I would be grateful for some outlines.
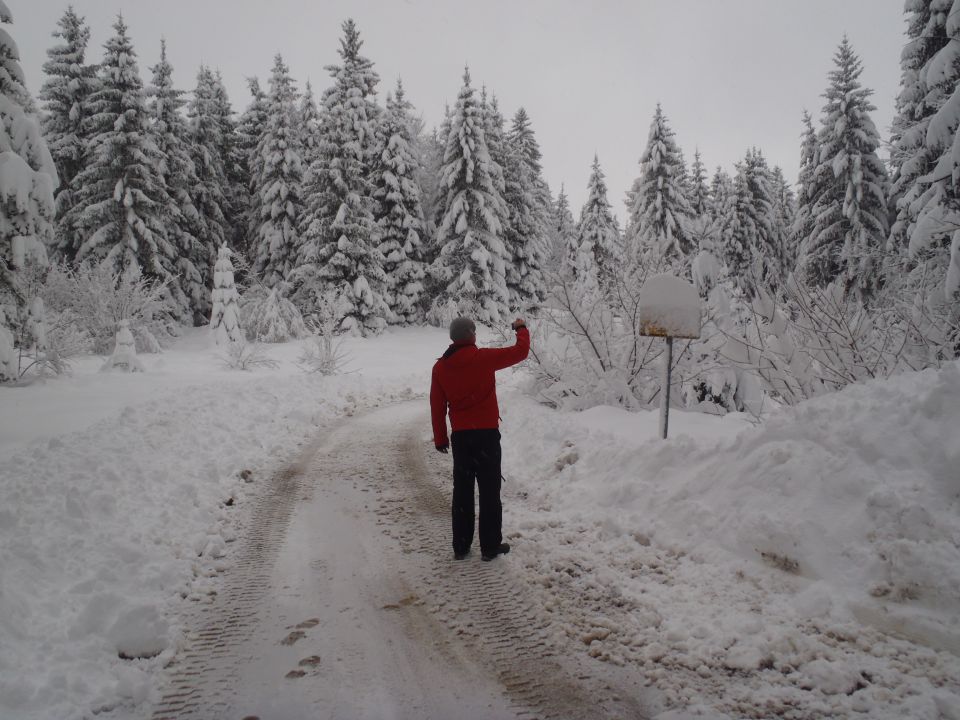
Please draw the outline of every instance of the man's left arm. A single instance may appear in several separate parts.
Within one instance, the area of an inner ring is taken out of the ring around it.
[[[435,364],[432,373],[430,396],[431,415],[435,446],[438,451],[446,453],[449,446],[449,440],[447,434],[446,416],[448,403],[447,398],[438,378],[438,368]]]

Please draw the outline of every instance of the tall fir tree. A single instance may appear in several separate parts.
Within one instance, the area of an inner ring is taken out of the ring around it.
[[[650,128],[646,147],[640,159],[641,174],[635,181],[629,194],[628,245],[630,257],[627,262],[652,272],[661,272],[669,268],[683,276],[689,273],[689,263],[696,248],[686,226],[693,215],[688,199],[684,180],[685,168],[682,157],[666,118],[658,103]]]
[[[417,161],[414,150],[412,106],[406,99],[402,84],[399,79],[394,94],[387,97],[386,108],[380,130],[381,149],[374,167],[374,187],[373,192],[379,249],[384,259],[384,270],[387,276],[386,297],[394,322],[410,324],[420,320],[425,273],[423,250],[425,223],[419,187],[416,177]]]
[[[818,140],[817,166],[814,172],[817,194],[814,199],[812,232],[801,251],[806,277],[809,282],[821,287],[840,279],[846,292],[866,302],[876,293],[881,279],[881,262],[889,228],[887,203],[889,182],[885,168],[877,153],[881,141],[869,114],[876,108],[868,101],[872,91],[862,86],[859,81],[863,66],[845,36],[834,58],[836,68],[829,73],[830,85],[824,95],[826,100]]]
[[[301,144],[303,148],[303,159],[305,168],[309,168],[317,159],[320,141],[320,116],[315,96],[309,79],[305,86],[305,91],[302,96],[298,112],[298,120],[301,132]]]
[[[510,150],[506,158],[504,199],[508,210],[507,221],[504,228],[504,238],[507,254],[506,278],[511,308],[516,309],[537,306],[542,303],[546,295],[543,271],[547,247],[549,195],[542,177],[541,154],[528,114],[522,106],[514,116],[506,141]]]
[[[547,268],[553,272],[568,275],[573,271],[567,259],[573,256],[577,246],[577,227],[570,206],[569,199],[565,191],[565,186],[561,184],[552,216],[551,233],[552,246],[548,257]]]
[[[15,379],[19,376],[19,366],[15,354],[15,346],[25,349],[44,343],[44,317],[42,299],[32,296],[27,278],[32,267],[44,267],[47,261],[46,248],[52,241],[55,208],[54,191],[58,183],[56,166],[41,132],[39,119],[29,109],[34,105],[25,86],[17,48],[10,34],[4,29],[0,29],[0,382]],[[10,24],[14,19],[5,4],[0,1],[0,24]]]
[[[796,198],[796,211],[790,232],[792,251],[792,263],[794,267],[800,259],[800,253],[813,231],[814,205],[819,194],[816,173],[819,144],[810,113],[804,110],[802,120],[804,129],[801,138],[800,162]]]
[[[318,157],[309,169],[306,186],[308,201],[303,223],[303,241],[294,278],[297,303],[308,313],[326,293],[335,293],[342,328],[363,334],[380,332],[391,314],[385,298],[387,278],[383,268],[384,259],[378,247],[373,198],[372,168],[377,148],[376,133],[381,112],[374,99],[379,79],[372,62],[361,54],[362,44],[358,28],[351,19],[344,23],[339,53],[342,64],[326,67],[335,83],[323,94]]]
[[[223,193],[226,203],[224,210],[226,218],[226,228],[231,246],[237,248],[242,247],[245,243],[247,228],[244,215],[250,201],[250,177],[238,131],[238,123],[219,69],[214,75],[212,96],[213,100],[212,106],[219,128],[219,142],[216,148],[223,162],[225,178]]]
[[[954,326],[960,325],[960,2],[955,0],[952,5],[942,0],[931,5],[931,9],[944,13],[943,24],[949,42],[937,51],[923,67],[922,78],[928,93],[925,100],[936,107],[927,124],[924,142],[927,157],[936,159],[936,163],[928,173],[917,180],[920,192],[910,205],[918,220],[909,234],[909,252],[919,271],[929,271],[939,283],[942,277],[941,298],[931,296],[927,302],[946,304]],[[954,331],[953,353],[960,345]]]
[[[60,182],[56,195],[58,217],[64,217],[74,204],[78,190],[74,181],[83,166],[88,139],[89,97],[96,88],[96,66],[86,63],[85,57],[91,31],[83,18],[77,15],[72,6],[68,6],[52,36],[63,41],[48,49],[43,71],[47,77],[41,88],[39,97],[43,104],[42,129],[57,168]],[[54,244],[70,261],[78,244],[66,229]]]
[[[702,161],[700,150],[696,148],[694,156],[694,161],[689,175],[687,195],[692,214],[696,217],[709,217],[712,213],[711,200],[706,168]]]
[[[191,156],[197,181],[192,185],[190,194],[197,212],[197,218],[194,235],[197,240],[191,259],[203,279],[204,287],[210,287],[211,274],[219,249],[231,237],[228,219],[231,208],[227,193],[228,182],[222,150],[223,146],[222,134],[223,130],[219,111],[215,76],[209,67],[201,66],[198,72],[196,88],[188,105],[188,116],[191,145]]]
[[[496,324],[506,317],[509,299],[505,274],[506,253],[501,218],[506,216],[507,209],[497,186],[484,130],[484,110],[471,85],[469,71],[466,70],[452,117],[441,175],[441,190],[444,195],[445,214],[438,228],[439,254],[434,263],[433,273],[440,283],[440,292],[432,307],[433,321],[443,321],[452,313],[473,315],[478,322]]]
[[[173,266],[174,274],[171,290],[178,316],[183,319],[189,318],[196,324],[204,323],[209,313],[209,292],[206,281],[210,274],[203,272],[209,259],[196,235],[201,219],[190,195],[198,182],[192,157],[189,132],[181,110],[186,103],[181,92],[174,87],[172,78],[173,68],[167,59],[166,44],[162,39],[160,60],[152,69],[152,83],[147,89],[148,109],[154,141],[160,154],[160,174],[167,191],[158,201],[158,213],[174,252]]]
[[[944,86],[939,82],[932,87],[927,84],[927,70],[932,60],[951,42],[945,28],[951,3],[944,0],[909,0],[905,5],[908,40],[901,54],[901,78],[892,130],[890,162],[892,170],[890,194],[890,205],[896,217],[891,229],[891,252],[906,251],[910,236],[916,225],[917,215],[923,204],[917,202],[930,185],[919,181],[933,170],[939,158],[938,148],[930,147],[926,141],[930,120],[945,100]]]
[[[782,281],[782,258],[783,244],[774,224],[774,210],[769,181],[770,171],[761,153],[753,148],[738,165],[731,195],[725,207],[725,214],[721,219],[720,244],[719,250],[729,277],[747,300],[755,297],[760,289],[776,290]]]
[[[255,234],[260,208],[259,197],[252,192],[252,171],[256,164],[256,154],[259,143],[265,131],[268,115],[268,98],[256,77],[251,77],[246,79],[252,100],[241,116],[237,126],[237,148],[239,156],[238,161],[241,165],[241,173],[244,179],[247,202],[236,221],[242,224],[245,231],[242,241],[235,248],[251,255],[250,239]]]
[[[775,166],[769,174],[769,183],[772,205],[772,219],[774,235],[779,245],[778,251],[779,257],[779,267],[780,280],[784,279],[794,271],[797,258],[797,246],[792,231],[797,209],[795,192],[785,178],[782,168]]]
[[[297,93],[288,69],[281,56],[276,55],[270,83],[268,119],[265,131],[259,142],[251,175],[252,193],[257,196],[259,210],[253,240],[255,253],[254,270],[262,279],[265,286],[272,289],[287,280],[295,265],[300,246],[300,224],[303,216],[302,185],[303,176],[302,155],[296,107]]]
[[[575,250],[568,259],[576,277],[580,277],[578,266],[582,267],[586,259],[592,258],[592,264],[595,269],[597,280],[604,292],[610,289],[624,259],[617,223],[612,213],[604,174],[599,163],[598,157],[595,155],[588,184],[588,196],[581,211],[577,230]]]
[[[75,232],[80,242],[75,259],[109,263],[113,271],[133,278],[142,272],[149,276],[165,278],[172,272],[176,251],[169,241],[161,210],[167,206],[166,188],[159,170],[163,158],[153,139],[135,52],[121,16],[114,25],[115,35],[105,43],[105,56],[99,67],[99,87],[90,97],[90,142],[85,154],[87,161],[75,181],[79,190],[76,203],[64,219]]]
[[[726,217],[733,193],[733,180],[727,172],[718,165],[711,180],[710,189],[711,218],[716,221],[720,219]]]

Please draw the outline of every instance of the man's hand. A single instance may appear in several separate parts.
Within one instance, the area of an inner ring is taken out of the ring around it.
[[[447,454],[448,452],[449,447],[449,443],[444,443],[446,444],[435,446],[437,451],[441,453]]]
[[[522,327],[527,326],[524,320],[518,317],[512,324],[511,328],[515,331]]]

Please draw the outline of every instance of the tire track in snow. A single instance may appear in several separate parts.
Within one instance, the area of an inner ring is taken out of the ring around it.
[[[161,700],[154,709],[153,720],[176,720],[186,718],[215,716],[228,707],[223,699],[235,677],[231,670],[232,651],[258,623],[260,605],[271,592],[271,570],[294,508],[302,492],[302,476],[326,438],[325,431],[304,447],[295,461],[272,476],[254,502],[248,522],[240,533],[244,539],[213,601],[190,609],[186,622],[186,648],[180,653],[168,672],[168,684]]]
[[[430,590],[431,608],[455,634],[465,638],[488,662],[515,703],[518,717],[543,718],[644,718],[644,711],[633,697],[636,687],[624,690],[610,685],[610,667],[591,667],[580,660],[559,631],[535,609],[537,600],[520,574],[511,567],[509,555],[490,563],[480,562],[476,548],[465,561],[452,560],[450,516],[450,465],[447,458],[437,455],[430,461],[426,460],[432,446],[423,437],[429,419],[421,413],[390,437],[399,457],[399,476],[407,486],[378,488],[381,504],[380,514],[385,523],[384,530],[395,537],[407,552],[417,552],[429,557],[425,572],[418,580]]]

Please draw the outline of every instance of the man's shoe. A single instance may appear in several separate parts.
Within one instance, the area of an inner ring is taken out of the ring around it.
[[[482,560],[487,562],[491,561],[501,554],[507,554],[510,550],[510,545],[506,543],[501,543],[492,553],[484,552],[482,554]]]
[[[469,552],[469,550],[462,552],[455,552],[454,555],[454,559],[459,561],[464,559],[468,556]]]

